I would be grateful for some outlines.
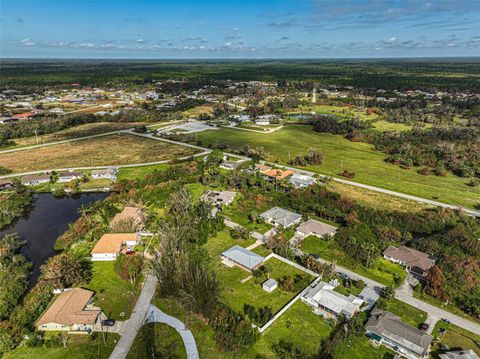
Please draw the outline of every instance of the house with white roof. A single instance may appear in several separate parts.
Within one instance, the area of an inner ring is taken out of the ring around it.
[[[274,224],[276,226],[280,225],[286,228],[290,227],[300,222],[302,218],[300,214],[278,207],[274,207],[269,210],[261,214],[260,217],[264,219],[268,223]]]
[[[352,295],[346,296],[333,290],[334,286],[328,283],[322,282],[318,282],[315,286],[310,288],[301,296],[301,300],[313,308],[315,313],[319,314],[327,318],[336,318],[342,315],[349,319],[358,311],[364,302],[363,300]]]
[[[117,179],[117,170],[115,169],[103,169],[101,170],[93,170],[91,173],[91,177],[94,179],[108,179],[113,180],[113,181]]]
[[[238,245],[235,245],[221,254],[222,258],[226,264],[236,265],[241,268],[249,272],[253,271],[262,265],[265,259],[265,258],[245,248]]]
[[[290,184],[296,188],[304,188],[309,186],[315,183],[316,179],[310,176],[304,174],[296,173],[290,177],[289,182]]]

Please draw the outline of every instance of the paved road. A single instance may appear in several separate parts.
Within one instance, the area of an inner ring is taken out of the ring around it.
[[[397,290],[395,293],[395,298],[412,306],[426,312],[431,317],[441,319],[445,318],[449,320],[454,324],[475,334],[480,335],[480,324],[473,322],[429,304],[422,301],[409,295],[403,291]]]
[[[150,306],[150,303],[156,290],[157,278],[153,275],[148,275],[143,285],[142,290],[129,320],[119,341],[110,356],[110,359],[124,359],[128,354],[138,332],[144,322],[145,318]]]
[[[176,318],[166,314],[159,309],[154,305],[150,305],[147,316],[145,321],[146,323],[157,322],[166,324],[174,328],[180,335],[183,341],[186,351],[188,359],[198,359],[199,355],[196,343],[193,335],[191,331],[187,329],[186,325],[182,322]]]

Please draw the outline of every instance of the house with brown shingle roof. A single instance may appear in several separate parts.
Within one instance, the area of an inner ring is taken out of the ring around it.
[[[13,181],[6,179],[0,179],[0,190],[8,189],[13,187]]]
[[[52,304],[35,323],[37,330],[42,331],[62,331],[87,333],[91,333],[98,317],[101,313],[100,309],[92,306],[91,303],[94,292],[81,288],[75,288],[70,290],[65,291],[58,296]]]
[[[429,258],[428,254],[403,246],[398,247],[390,246],[385,249],[383,254],[384,258],[396,263],[398,263],[403,266],[412,274],[420,277],[424,277],[430,268],[435,264],[434,260]]]
[[[131,247],[131,249],[137,244],[138,236],[136,233],[111,233],[107,234],[104,234],[96,244],[91,253],[91,261],[111,261],[115,260],[121,252],[123,247]]]
[[[301,224],[297,227],[296,232],[299,236],[306,237],[312,235],[317,237],[332,236],[336,233],[337,228],[334,226],[313,219],[309,219]]]
[[[50,175],[48,174],[33,174],[31,175],[27,175],[22,177],[21,180],[22,185],[30,186],[31,185],[35,185],[43,183],[46,183],[50,181]]]

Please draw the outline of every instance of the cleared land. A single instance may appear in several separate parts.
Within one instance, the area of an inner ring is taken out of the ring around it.
[[[124,123],[116,122],[99,122],[95,123],[91,123],[79,125],[71,128],[48,134],[38,136],[38,139],[34,137],[17,138],[12,140],[18,145],[9,148],[23,147],[32,145],[41,144],[65,140],[99,134],[131,128],[145,123],[136,122],[132,123],[128,122]]]
[[[473,207],[480,202],[480,188],[470,188],[465,184],[468,180],[449,174],[445,177],[423,176],[417,173],[418,167],[407,170],[385,162],[386,155],[373,149],[370,144],[358,142],[352,142],[338,135],[314,132],[310,126],[298,125],[291,125],[273,133],[265,134],[223,128],[217,131],[205,131],[196,135],[205,145],[226,144],[235,149],[242,149],[246,144],[252,147],[263,146],[269,154],[266,160],[285,164],[297,154],[304,155],[310,149],[314,149],[323,153],[325,157],[324,163],[319,166],[308,166],[304,169],[315,172],[337,177],[342,168],[356,173],[354,181],[404,193],[462,206]]]
[[[111,165],[121,165],[168,160],[178,156],[187,156],[196,153],[194,149],[131,135],[118,134],[67,143],[3,154],[0,157],[0,166],[12,169],[14,173],[18,173],[55,168],[68,168]]]

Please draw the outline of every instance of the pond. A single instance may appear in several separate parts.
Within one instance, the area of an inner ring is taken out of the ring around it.
[[[24,217],[18,220],[11,225],[0,231],[0,238],[7,233],[17,233],[21,239],[25,240],[27,244],[22,248],[22,252],[25,256],[33,265],[29,280],[31,288],[36,282],[40,273],[40,266],[46,262],[46,260],[55,254],[54,246],[56,239],[68,229],[68,225],[76,221],[80,215],[79,210],[82,205],[89,204],[107,197],[109,193],[96,193],[80,194],[69,197],[56,198],[50,193],[35,194],[34,204],[27,212]]]

